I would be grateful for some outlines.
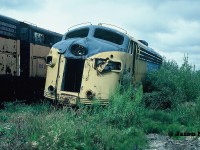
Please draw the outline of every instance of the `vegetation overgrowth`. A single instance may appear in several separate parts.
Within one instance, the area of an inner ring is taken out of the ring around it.
[[[169,134],[175,138],[182,138],[181,136],[177,137],[175,135],[176,131],[183,132],[192,132],[198,134],[200,127],[200,71],[196,71],[188,62],[188,60],[185,56],[184,62],[180,68],[175,61],[164,61],[162,66],[159,71],[154,71],[148,74],[145,81],[146,88],[147,93],[142,93],[141,83],[134,86],[130,84],[131,77],[127,74],[123,77],[121,86],[117,88],[115,93],[111,96],[109,105],[105,106],[99,106],[97,102],[91,106],[79,106],[79,109],[68,108],[55,110],[51,108],[49,104],[45,103],[43,104],[29,105],[10,103],[5,103],[5,109],[0,110],[0,149],[76,149],[80,150],[89,149],[135,149],[137,148],[142,149],[149,146],[145,135],[151,133]]]

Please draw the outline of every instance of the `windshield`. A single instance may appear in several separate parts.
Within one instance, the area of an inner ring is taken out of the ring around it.
[[[95,30],[94,37],[97,38],[102,39],[116,44],[121,45],[123,44],[124,38],[122,35],[118,34],[118,33],[103,29],[98,28]]]
[[[89,28],[83,28],[85,29],[80,29],[73,31],[67,33],[65,39],[71,38],[75,38],[79,37],[82,38],[87,37],[89,32]]]

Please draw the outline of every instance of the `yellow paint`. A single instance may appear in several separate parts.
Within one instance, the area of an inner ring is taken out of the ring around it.
[[[45,59],[48,54],[50,50],[50,48],[45,46],[34,44],[30,43],[30,77],[45,77],[46,75],[46,63]]]
[[[138,82],[142,80],[144,77],[147,70],[147,66],[146,62],[142,60],[136,59],[135,62],[135,69],[134,78],[134,82]]]
[[[78,103],[79,102],[85,104],[92,104],[94,99],[98,99],[102,104],[104,104],[108,103],[108,99],[120,82],[120,77],[122,74],[125,68],[131,70],[132,66],[132,55],[115,51],[99,53],[91,57],[86,59],[83,71],[82,81],[81,86],[80,93],[64,91],[61,90],[63,74],[66,60],[63,55],[61,55],[60,62],[59,64],[59,59],[60,55],[57,53],[57,49],[52,48],[52,49],[49,55],[53,55],[54,59],[58,60],[57,61],[54,67],[48,66],[47,73],[46,83],[45,88],[45,97],[53,100],[55,99],[55,95],[54,94],[50,94],[49,90],[49,86],[52,86],[57,89],[57,96],[60,103],[64,103],[64,99],[69,99],[70,105],[74,105]],[[121,70],[115,70],[105,73],[98,73],[94,66],[95,66],[95,59],[98,58],[104,59],[109,58],[110,61],[119,62],[121,63]],[[94,96],[93,100],[88,99],[86,95],[87,91],[91,91],[92,92]],[[60,64],[59,73],[58,72],[58,68]]]

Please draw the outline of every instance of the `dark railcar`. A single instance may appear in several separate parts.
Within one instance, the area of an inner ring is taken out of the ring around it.
[[[49,52],[51,46],[55,43],[61,40],[62,36],[61,34],[44,29],[38,27],[28,23],[19,21],[5,16],[0,15],[0,100],[1,102],[9,100],[13,100],[17,99],[22,100],[27,100],[38,99],[42,97],[45,82],[46,70],[46,64],[45,60],[46,56]]]

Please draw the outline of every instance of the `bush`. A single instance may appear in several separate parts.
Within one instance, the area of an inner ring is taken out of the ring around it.
[[[147,76],[146,81],[148,87],[145,89],[152,89],[150,90],[154,92],[144,94],[143,101],[148,105],[146,106],[155,109],[172,108],[176,108],[180,103],[191,102],[195,102],[199,95],[200,89],[200,76],[199,71],[196,71],[195,68],[188,64],[188,57],[184,57],[184,62],[181,67],[178,67],[177,63],[173,61],[168,61],[164,60],[163,64],[160,70],[150,72]]]

